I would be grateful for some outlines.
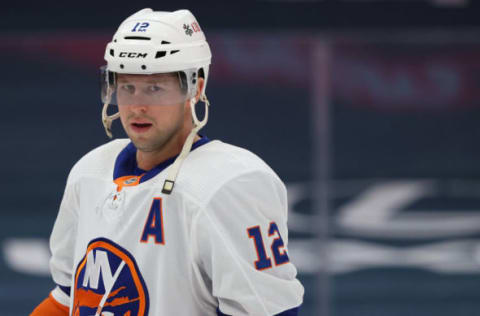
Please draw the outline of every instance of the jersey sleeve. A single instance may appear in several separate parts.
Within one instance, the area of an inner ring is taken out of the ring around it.
[[[288,255],[287,206],[286,190],[282,182],[275,174],[261,171],[242,175],[230,180],[218,189],[197,217],[194,229],[196,251],[194,251],[199,267],[208,276],[213,295],[218,301],[220,314],[233,315],[275,315],[295,308],[302,304],[304,288],[296,278],[297,272]]]
[[[58,299],[54,298],[54,291],[36,307],[30,315],[31,316],[69,316],[69,309],[67,304],[67,306],[58,302]]]
[[[74,249],[77,227],[77,221],[78,199],[75,190],[75,186],[67,182],[65,190],[59,210],[50,238],[50,249],[52,255],[50,261],[50,269],[53,281],[58,285],[54,292],[59,290],[69,296],[71,284],[72,271],[74,256]],[[53,297],[58,301],[57,295]]]

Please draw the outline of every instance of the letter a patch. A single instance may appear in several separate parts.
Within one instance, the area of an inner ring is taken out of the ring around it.
[[[153,237],[156,244],[160,244],[165,245],[163,225],[163,221],[162,198],[154,198],[148,215],[140,241],[144,243],[148,243],[149,237]]]

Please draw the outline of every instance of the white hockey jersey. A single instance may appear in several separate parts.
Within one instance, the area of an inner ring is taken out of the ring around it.
[[[275,315],[295,308],[302,304],[304,289],[296,277],[296,269],[289,259],[287,251],[287,204],[285,187],[276,174],[260,159],[249,151],[219,141],[203,138],[195,143],[192,151],[183,163],[171,196],[161,192],[171,158],[147,173],[137,167],[135,157],[136,149],[128,139],[115,140],[96,149],[86,155],[75,165],[70,173],[58,215],[50,239],[52,256],[50,264],[53,279],[58,286],[52,292],[52,296],[59,302],[70,307],[70,315],[94,316],[174,315],[181,316],[235,315]]]

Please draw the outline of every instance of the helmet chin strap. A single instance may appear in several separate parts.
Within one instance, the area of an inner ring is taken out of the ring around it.
[[[112,115],[108,115],[107,112],[107,108],[108,110],[109,103],[105,103],[102,110],[102,122],[104,126],[105,130],[106,133],[109,138],[112,138],[113,137],[111,129],[112,124],[114,120],[120,117],[120,113],[118,112]]]
[[[205,126],[208,120],[209,101],[204,93],[200,98],[201,101],[204,102],[205,108],[205,116],[203,120],[199,122],[195,109],[196,99],[191,97],[190,102],[193,124],[194,126],[187,138],[179,155],[175,160],[173,164],[169,168],[167,177],[165,181],[162,189],[162,193],[169,194],[172,192],[175,182],[177,176],[182,163],[190,151],[194,140],[199,130]]]
[[[111,129],[112,124],[114,120],[120,117],[120,113],[118,112],[114,114],[109,116],[107,112],[108,107],[110,102],[113,91],[109,88],[108,93],[107,91],[108,99],[107,101],[104,105],[102,109],[102,122],[106,133],[109,138],[112,138],[113,136]]]

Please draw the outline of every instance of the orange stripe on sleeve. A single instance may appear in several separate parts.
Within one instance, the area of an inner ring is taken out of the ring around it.
[[[30,315],[31,316],[68,316],[69,314],[69,307],[65,306],[62,304],[58,302],[53,298],[52,294],[50,294],[47,298],[38,305]]]

